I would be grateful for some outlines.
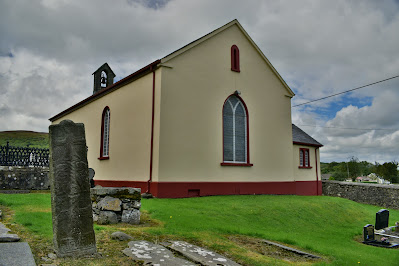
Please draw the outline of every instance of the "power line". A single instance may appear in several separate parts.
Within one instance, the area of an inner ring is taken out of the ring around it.
[[[308,102],[303,103],[292,106],[293,107],[295,107],[308,104],[314,102],[322,100],[333,97],[339,95],[343,94],[356,90],[367,87],[373,85],[390,80],[399,77],[399,75],[392,77],[382,80],[372,83],[359,87],[345,91],[331,95],[323,97],[318,99],[312,100]]]
[[[327,126],[309,125],[299,125],[297,126],[310,127],[317,127],[324,128],[337,129],[354,130],[362,130],[366,131],[375,130],[389,131],[394,130],[394,131],[399,130],[399,129],[395,129],[393,128],[389,129],[385,128],[367,128],[369,129],[363,128],[349,128],[337,127]]]

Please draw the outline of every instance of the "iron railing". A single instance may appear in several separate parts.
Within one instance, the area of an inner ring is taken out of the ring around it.
[[[29,145],[26,147],[18,147],[10,146],[8,141],[6,146],[0,146],[0,166],[20,166],[43,167],[49,167],[49,149],[45,149],[33,148],[29,147]]]

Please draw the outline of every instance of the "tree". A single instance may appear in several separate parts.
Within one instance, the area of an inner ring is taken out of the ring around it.
[[[357,177],[362,173],[360,173],[359,160],[354,156],[353,155],[347,165],[349,173],[349,177],[354,181],[355,181]]]
[[[381,165],[381,164],[376,165],[376,174],[382,177],[386,180],[393,182],[391,183],[396,183],[398,178],[398,172],[397,168],[398,166],[398,162],[394,161],[390,162],[387,162]]]
[[[334,165],[334,167],[332,167],[332,177],[336,180],[342,181],[347,179],[348,178],[347,169],[347,165],[345,162],[341,162]]]

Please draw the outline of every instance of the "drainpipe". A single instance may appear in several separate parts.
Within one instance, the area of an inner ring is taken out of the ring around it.
[[[317,184],[316,182],[317,186],[316,186],[317,188],[316,195],[319,195],[318,188],[319,190],[319,184],[318,180],[319,182],[318,175],[318,167],[317,154],[317,150],[320,148],[316,147],[318,148],[315,148],[315,156],[316,172],[316,178]]]
[[[151,70],[153,74],[152,93],[152,117],[151,132],[150,161],[150,167],[149,178],[147,182],[147,189],[146,193],[151,193],[150,190],[150,188],[152,180],[153,160],[153,144],[154,130],[154,126],[155,106],[155,76],[156,78],[155,72],[155,68],[158,63],[159,63],[159,59],[158,61],[154,62],[154,64],[150,66],[150,72]]]

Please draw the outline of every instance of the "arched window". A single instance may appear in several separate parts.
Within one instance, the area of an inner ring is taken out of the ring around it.
[[[102,71],[101,74],[100,84],[102,88],[107,87],[107,75],[105,71]]]
[[[245,165],[250,165],[249,161],[248,134],[248,113],[245,104],[241,98],[237,95],[232,95],[227,98],[224,104],[223,109],[223,161],[222,165],[230,165],[234,164]]]
[[[102,115],[101,137],[100,156],[99,160],[100,159],[109,159],[109,143],[110,123],[110,110],[108,106],[104,108]]]
[[[240,63],[239,50],[237,46],[235,45],[234,44],[231,48],[231,70],[236,72],[240,72]]]

